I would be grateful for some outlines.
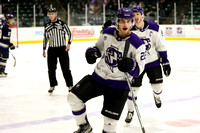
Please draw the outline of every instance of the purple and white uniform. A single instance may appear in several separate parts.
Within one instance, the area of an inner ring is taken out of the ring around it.
[[[113,88],[115,88],[124,89],[124,88],[128,89],[127,82],[125,78],[124,73],[119,70],[117,66],[118,59],[123,56],[124,49],[126,40],[128,39],[130,43],[130,46],[127,55],[127,57],[132,58],[136,63],[134,66],[133,70],[132,70],[128,72],[130,77],[132,77],[130,76],[136,77],[140,75],[144,69],[145,61],[145,45],[143,45],[143,41],[136,35],[132,32],[128,37],[124,38],[121,38],[117,36],[117,29],[114,27],[108,27],[110,28],[106,28],[100,36],[95,46],[99,53],[97,54],[102,57],[101,58],[97,65],[96,65],[94,73],[92,75],[95,79],[101,83]]]
[[[163,60],[167,60],[167,51],[165,41],[165,37],[164,39],[163,33],[159,26],[155,23],[147,21],[144,21],[145,24],[143,29],[139,29],[135,26],[130,30],[137,35],[139,37],[145,42],[146,50],[146,64],[145,68],[148,68],[160,65],[160,61],[159,58],[162,58]]]

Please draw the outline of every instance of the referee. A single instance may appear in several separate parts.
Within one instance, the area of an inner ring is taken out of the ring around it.
[[[46,53],[45,52],[47,45],[47,44],[49,40],[49,44],[47,54],[48,73],[50,84],[50,88],[48,91],[51,95],[55,88],[58,84],[56,77],[57,59],[58,57],[60,63],[61,69],[69,91],[70,91],[73,85],[73,79],[71,74],[71,70],[69,68],[69,57],[68,52],[70,49],[70,45],[72,41],[72,35],[70,30],[66,23],[60,20],[58,20],[57,15],[57,11],[55,8],[51,8],[50,10],[49,8],[48,14],[50,21],[45,26],[44,32],[43,51],[43,57],[46,57]],[[68,36],[68,43],[66,47],[66,44],[66,32]]]

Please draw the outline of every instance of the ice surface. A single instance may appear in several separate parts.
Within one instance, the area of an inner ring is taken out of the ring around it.
[[[57,74],[58,84],[52,96],[48,95],[49,84],[47,70],[47,65],[46,58],[43,58],[42,53],[42,44],[24,44],[19,46],[15,51],[11,51],[17,60],[16,67],[13,67],[13,58],[10,56],[7,66],[8,77],[4,78],[0,78],[0,133],[71,133],[78,128],[77,127],[68,104],[66,96],[68,92],[59,64],[58,65]],[[161,108],[157,109],[154,103],[152,90],[150,85],[146,76],[144,78],[143,85],[139,91],[137,103],[139,108],[143,125],[147,133],[200,133],[200,85],[199,81],[200,77],[200,63],[199,59],[200,41],[167,41],[168,54],[172,69],[171,75],[168,77],[164,77],[164,89],[161,98],[163,103]],[[70,57],[70,65],[75,84],[84,76],[93,72],[95,65],[90,65],[86,63],[85,56],[85,51],[88,47],[93,46],[95,42],[91,41],[87,42],[73,42],[69,53]],[[103,97],[99,97],[86,102],[88,118],[93,128],[93,133],[101,133],[103,125],[103,118],[100,113],[102,106]],[[127,108],[126,106],[118,123],[117,133],[142,133],[136,113],[134,116],[132,123],[128,125],[124,121],[127,112]]]

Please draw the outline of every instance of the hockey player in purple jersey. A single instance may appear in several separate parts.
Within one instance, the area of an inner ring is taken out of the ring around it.
[[[1,25],[0,26],[0,31],[1,29],[0,34],[0,76],[7,76],[7,73],[5,73],[6,64],[9,57],[9,47],[11,50],[15,49],[15,47],[10,41],[10,37],[11,33],[10,24],[11,26],[14,22],[14,16],[11,14],[7,14],[6,17],[5,24]]]
[[[117,123],[120,117],[126,101],[128,96],[129,90],[127,82],[125,77],[124,72],[127,72],[130,79],[132,76],[136,77],[143,72],[145,63],[145,45],[143,45],[143,41],[136,35],[129,30],[132,28],[133,22],[133,14],[130,8],[122,8],[118,10],[117,17],[116,27],[110,27],[103,30],[94,47],[91,47],[86,50],[86,59],[89,64],[94,64],[99,57],[100,59],[96,66],[92,75],[87,75],[76,84],[68,95],[67,98],[72,110],[73,115],[79,128],[79,129],[73,133],[91,133],[92,129],[87,118],[86,111],[86,102],[91,99],[103,95],[104,100],[103,105],[101,112],[104,118],[103,128],[102,133],[116,133]],[[126,42],[129,42],[129,48],[127,52],[126,57],[122,57],[125,55],[124,49]]]
[[[142,85],[142,80],[145,73],[146,73],[148,78],[149,78],[150,83],[153,90],[153,94],[155,102],[157,108],[160,108],[162,104],[161,101],[160,96],[162,92],[163,88],[163,81],[162,68],[165,75],[168,76],[170,75],[171,69],[167,54],[167,50],[165,44],[165,40],[162,31],[159,26],[155,23],[147,21],[144,20],[144,11],[141,5],[135,5],[132,9],[134,16],[134,25],[131,31],[141,38],[145,43],[146,49],[146,63],[145,68],[141,75],[137,78],[133,77],[132,82],[132,88],[134,92],[135,99],[137,99],[137,94],[139,89]],[[128,123],[130,123],[132,119],[134,112],[134,105],[132,99],[131,93],[130,91],[127,102],[128,110],[127,116],[125,120]],[[104,29],[105,29],[116,23],[109,21],[108,21],[104,23],[103,28]]]
[[[165,75],[168,76],[170,75],[171,69],[167,54],[166,44],[165,43],[165,39],[163,36],[162,30],[160,28],[158,24],[149,21],[145,21],[144,18],[144,11],[141,5],[135,5],[132,9],[134,15],[134,19],[135,23],[131,31],[137,35],[145,42],[146,48],[146,63],[145,68],[141,75],[137,78],[133,77],[132,81],[132,85],[134,92],[135,99],[137,99],[137,94],[139,89],[142,85],[142,80],[145,73],[146,73],[152,88],[155,102],[157,108],[160,108],[162,103],[161,100],[160,96],[162,92],[163,88],[163,81],[162,68]],[[129,95],[127,102],[128,109],[128,113],[126,119],[124,120],[128,123],[130,123],[132,119],[132,117],[134,113],[134,105],[132,101],[132,97],[130,92]]]

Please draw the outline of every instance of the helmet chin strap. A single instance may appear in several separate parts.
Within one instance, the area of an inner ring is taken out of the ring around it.
[[[119,27],[118,22],[116,24],[116,28],[118,32],[123,32],[121,31],[120,31],[118,27]]]
[[[116,22],[116,24],[115,24],[117,31],[121,32],[118,27],[119,27],[119,23],[118,25],[119,19],[117,17]]]

